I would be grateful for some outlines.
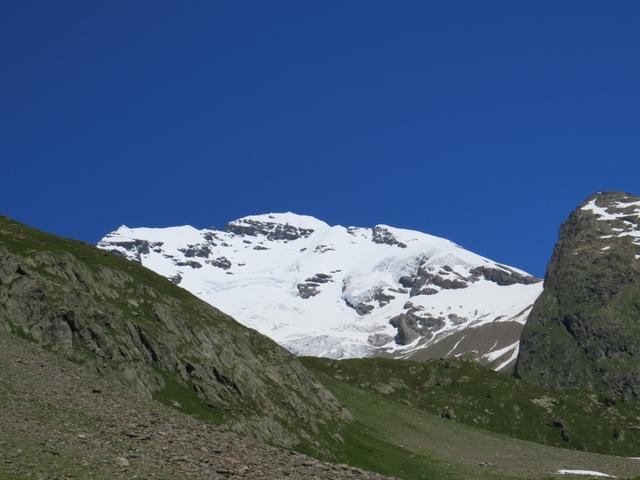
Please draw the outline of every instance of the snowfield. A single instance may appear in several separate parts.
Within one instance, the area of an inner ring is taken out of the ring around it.
[[[250,327],[270,337],[296,354],[344,358],[379,354],[406,358],[459,332],[473,333],[490,324],[505,322],[515,325],[514,333],[524,324],[533,303],[541,292],[542,283],[520,270],[502,265],[468,251],[448,240],[419,232],[382,225],[371,228],[332,226],[312,217],[289,213],[247,216],[229,223],[225,230],[199,229],[189,226],[162,228],[130,228],[123,226],[105,236],[97,246],[119,253],[161,274]],[[509,339],[497,339],[491,345],[450,349],[449,356],[469,355],[503,369],[516,358],[519,338],[512,333]]]

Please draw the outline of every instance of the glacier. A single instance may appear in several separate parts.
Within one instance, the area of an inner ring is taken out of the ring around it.
[[[455,357],[465,356],[505,369],[516,357],[520,331],[534,302],[542,291],[542,282],[521,270],[498,263],[469,251],[446,239],[415,231],[380,225],[371,228],[332,226],[316,218],[288,212],[246,216],[231,222],[223,229],[182,226],[163,228],[132,228],[121,226],[98,242],[99,247],[125,256],[166,277],[244,324],[266,335],[296,354],[340,358],[366,357],[374,355],[418,359],[446,356]]]

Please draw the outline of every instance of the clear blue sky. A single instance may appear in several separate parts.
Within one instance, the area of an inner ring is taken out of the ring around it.
[[[230,219],[253,213],[290,210],[316,216],[330,223],[367,226],[384,223],[445,236],[479,253],[542,275],[561,223],[576,204],[595,190],[616,189],[640,193],[640,3],[635,1],[401,1],[290,1],[111,1],[107,2],[7,0],[0,7],[0,212],[48,231],[93,242],[118,225],[155,226],[186,224],[221,227]]]

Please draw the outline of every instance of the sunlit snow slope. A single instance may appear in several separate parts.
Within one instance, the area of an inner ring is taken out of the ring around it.
[[[165,276],[248,326],[256,329],[297,354],[339,358],[378,355],[418,359],[466,355],[499,369],[508,366],[516,357],[520,332],[532,305],[543,287],[539,280],[519,270],[499,264],[470,252],[447,240],[418,232],[381,225],[371,228],[331,226],[313,217],[285,213],[248,216],[229,223],[224,231],[187,226],[164,228],[130,228],[123,226],[103,238],[97,246],[122,254]]]

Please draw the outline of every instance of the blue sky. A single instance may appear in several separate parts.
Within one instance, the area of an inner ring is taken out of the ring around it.
[[[481,254],[542,275],[561,223],[578,202],[594,191],[614,189],[640,193],[640,2],[542,1],[343,2],[215,1],[166,2],[162,1],[58,2],[3,1],[0,13],[0,112],[1,212],[38,228],[92,242],[118,225],[155,226],[186,224],[221,227],[229,220],[246,214],[289,210],[316,216],[330,223],[365,226],[383,223],[442,235]]]

